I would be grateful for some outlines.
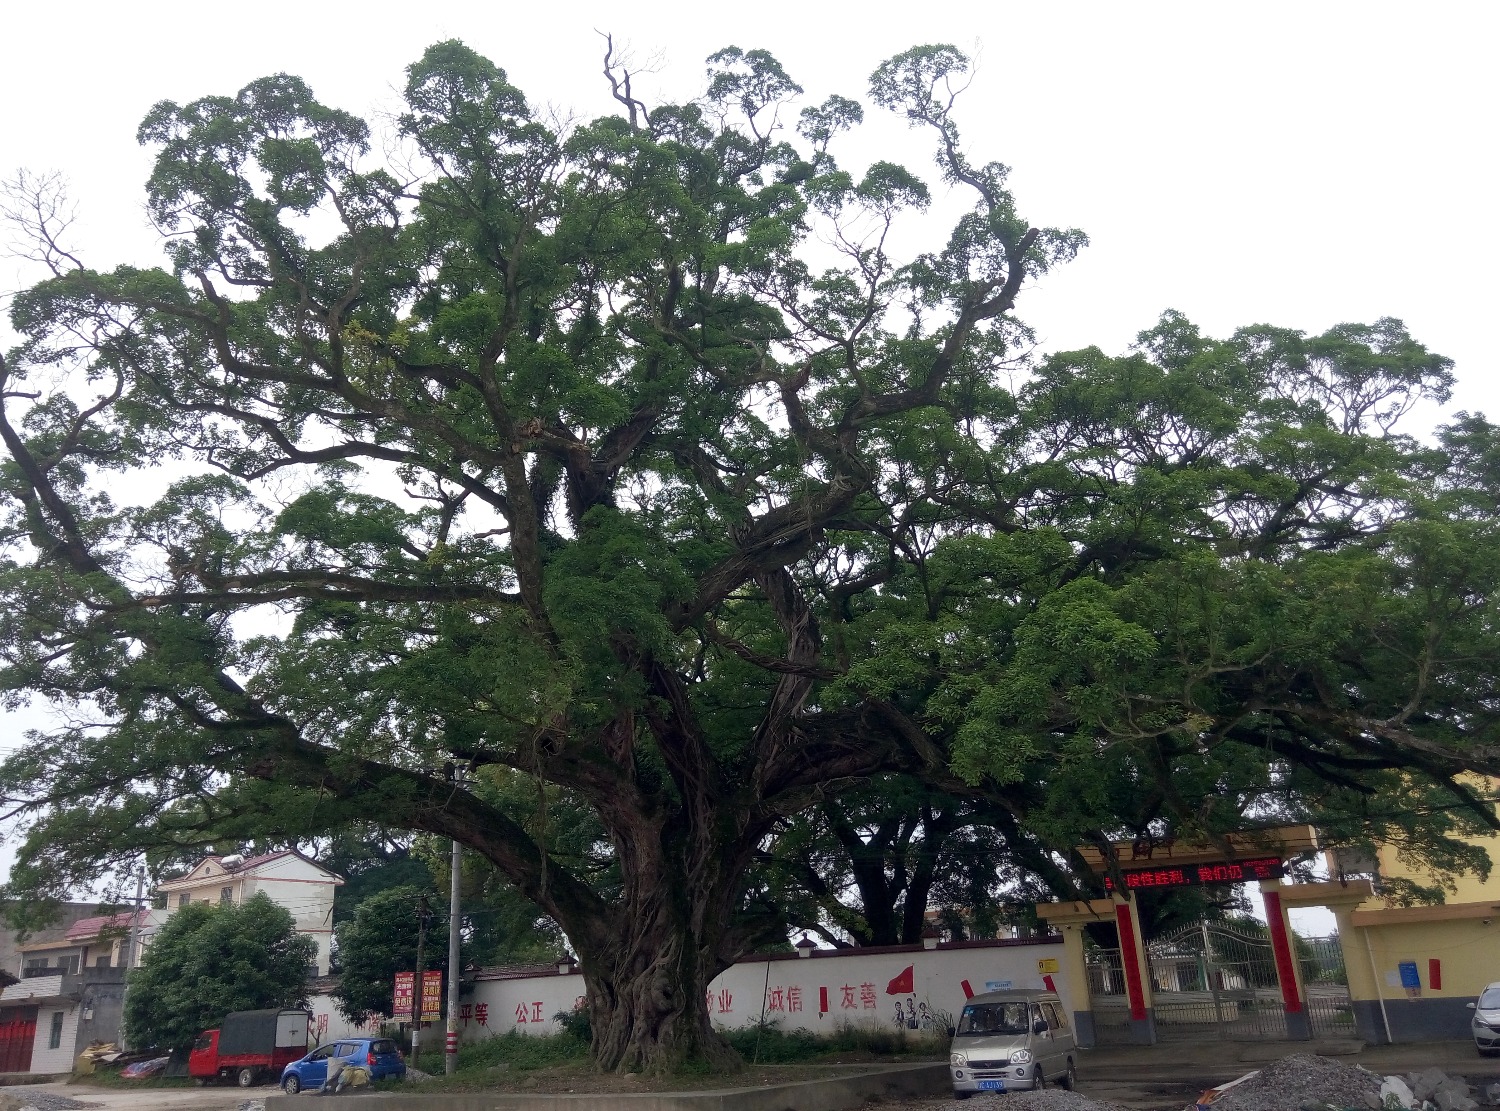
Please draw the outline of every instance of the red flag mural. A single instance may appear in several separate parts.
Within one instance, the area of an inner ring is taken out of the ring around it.
[[[966,1000],[973,998],[974,993],[969,981],[965,979],[961,981],[961,986]]]
[[[889,982],[885,992],[892,995],[914,993],[914,966],[909,965],[896,977]]]
[[[820,1015],[829,1011],[829,995],[827,986],[820,986],[819,991],[820,1005],[819,1007]]]
[[[1045,974],[1043,977],[1044,984],[1047,990],[1055,993],[1057,990],[1051,974]]]

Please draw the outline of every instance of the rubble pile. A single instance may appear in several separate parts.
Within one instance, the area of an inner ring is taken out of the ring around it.
[[[1089,1098],[1076,1092],[1058,1088],[1050,1088],[1038,1091],[1013,1091],[1002,1093],[979,1093],[961,1106],[967,1111],[1124,1111],[1116,1105]]]
[[[96,1106],[46,1091],[30,1091],[18,1092],[13,1090],[9,1092],[0,1093],[0,1111],[69,1111]]]
[[[1472,1090],[1463,1076],[1451,1076],[1434,1067],[1406,1077],[1387,1076],[1381,1086],[1379,1106],[1386,1111],[1399,1111],[1404,1108],[1425,1111],[1475,1111],[1479,1104],[1472,1097]]]
[[[1275,1061],[1226,1091],[1212,1103],[1213,1111],[1297,1111],[1307,1105],[1340,1108],[1380,1109],[1380,1078],[1364,1069],[1329,1058],[1308,1054],[1294,1054]]]
[[[1448,1075],[1436,1067],[1405,1076],[1376,1074],[1362,1067],[1319,1056],[1302,1054],[1287,1056],[1234,1083],[1204,1094],[1197,1108],[1215,1111],[1478,1111],[1479,1105],[1465,1077]]]

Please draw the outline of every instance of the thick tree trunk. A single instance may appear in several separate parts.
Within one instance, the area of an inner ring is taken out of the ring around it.
[[[723,968],[700,939],[660,918],[641,923],[624,910],[616,927],[623,935],[618,948],[601,960],[583,955],[593,1036],[593,1056],[599,1069],[618,1071],[672,1072],[690,1061],[706,1061],[714,1071],[736,1071],[743,1065],[737,1054],[713,1028],[707,998],[709,983]]]

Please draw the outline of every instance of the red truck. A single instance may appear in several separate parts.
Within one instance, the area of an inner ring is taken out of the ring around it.
[[[249,1087],[262,1080],[276,1081],[287,1064],[300,1059],[307,1054],[310,1015],[305,1011],[269,1009],[228,1013],[219,1028],[205,1031],[199,1035],[189,1056],[188,1073],[200,1085],[233,1079],[242,1087]]]

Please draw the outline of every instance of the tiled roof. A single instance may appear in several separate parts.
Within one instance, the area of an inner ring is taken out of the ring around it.
[[[236,864],[223,864],[227,872],[236,873],[248,870],[277,859],[288,856],[297,855],[291,850],[283,850],[248,858]]]
[[[79,941],[96,936],[107,929],[128,930],[136,924],[144,924],[147,912],[139,911],[133,915],[129,912],[108,916],[97,916],[80,919],[69,927],[64,936],[66,941]]]

